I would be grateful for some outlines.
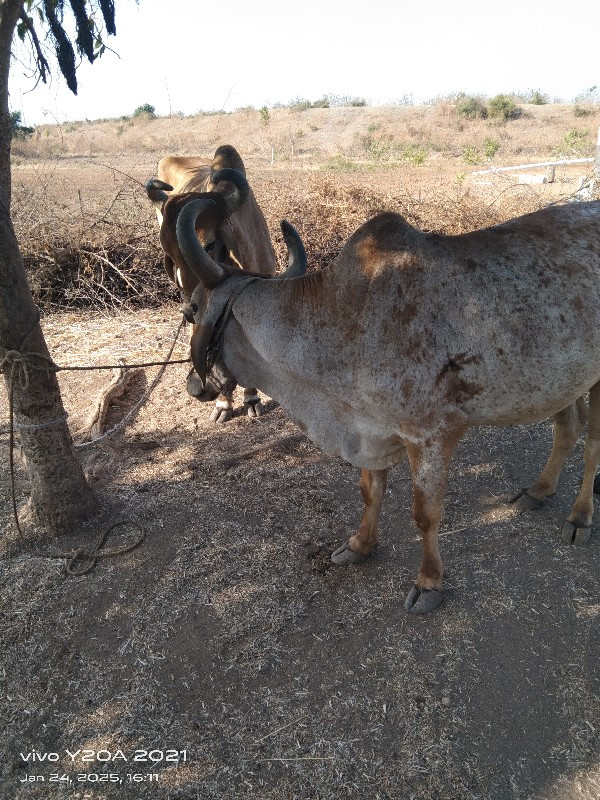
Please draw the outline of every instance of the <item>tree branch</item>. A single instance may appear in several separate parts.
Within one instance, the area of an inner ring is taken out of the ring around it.
[[[40,41],[33,25],[33,21],[26,13],[23,8],[20,18],[29,34],[35,51],[37,63],[37,68],[42,81],[47,84],[47,77],[50,72],[50,67],[43,53]]]

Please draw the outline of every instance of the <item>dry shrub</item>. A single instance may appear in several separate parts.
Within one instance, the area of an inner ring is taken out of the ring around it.
[[[162,254],[158,240],[156,222],[142,186],[136,179],[120,176],[120,182],[112,181],[83,189],[78,179],[53,175],[47,166],[28,182],[14,181],[12,205],[12,216],[35,301],[41,308],[50,309],[93,305],[100,308],[159,305],[175,294],[162,267]]]

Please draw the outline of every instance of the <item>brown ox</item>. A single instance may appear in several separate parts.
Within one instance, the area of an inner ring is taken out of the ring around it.
[[[212,257],[222,263],[232,265],[264,275],[272,275],[276,268],[276,259],[265,219],[251,190],[245,180],[245,169],[241,157],[233,146],[225,145],[217,149],[212,160],[195,157],[166,156],[158,164],[158,177],[146,182],[147,194],[155,206],[158,220],[161,229],[160,238],[165,251],[164,264],[170,279],[179,287],[182,301],[188,303],[198,282],[197,278],[179,256],[176,240],[168,234],[173,230],[180,208],[191,199],[202,197],[215,199],[213,212],[204,216],[201,224],[197,228],[197,235],[201,244]],[[236,382],[230,381],[224,388],[217,400],[211,419],[221,423],[231,418],[233,411],[232,398]],[[245,388],[244,393],[244,407],[250,416],[260,416],[264,411],[255,388]],[[193,370],[188,376],[187,389],[192,396],[199,397],[203,391]]]
[[[593,512],[593,479],[600,457],[600,202],[551,207],[489,228],[453,237],[420,232],[395,213],[379,215],[355,231],[332,266],[317,273],[285,281],[248,280],[236,267],[220,267],[208,258],[193,234],[195,218],[209,212],[203,202],[188,204],[180,216],[178,234],[181,251],[208,291],[196,291],[191,300],[197,326],[191,352],[197,370],[213,397],[220,374],[244,381],[252,377],[263,391],[276,398],[313,441],[361,468],[365,508],[360,530],[331,556],[337,565],[361,562],[376,545],[379,514],[388,470],[407,454],[413,479],[413,517],[423,537],[423,556],[414,586],[406,597],[405,608],[414,613],[429,611],[443,601],[443,567],[437,543],[450,460],[457,442],[470,426],[532,423],[554,415],[554,448],[539,479],[524,496],[540,503],[554,492],[562,466],[585,423],[587,412],[582,396],[589,391],[589,422],[584,453],[585,469],[580,491],[561,532],[564,540],[578,545],[588,541]]]

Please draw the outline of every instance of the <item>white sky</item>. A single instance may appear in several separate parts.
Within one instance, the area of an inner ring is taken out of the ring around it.
[[[313,100],[329,94],[363,97],[373,104],[384,104],[410,94],[417,101],[459,91],[489,95],[535,88],[566,102],[600,82],[600,57],[598,49],[600,6],[598,0],[410,0],[247,0],[139,0],[116,0],[116,35],[106,41],[119,55],[108,52],[92,66],[84,63],[78,73],[79,93],[75,98],[56,74],[49,87],[40,84],[32,93],[33,80],[25,78],[22,64],[12,61],[10,110],[21,110],[26,125],[129,115],[143,103],[151,103],[159,115],[181,112],[187,115],[203,110],[269,106],[301,96]]]

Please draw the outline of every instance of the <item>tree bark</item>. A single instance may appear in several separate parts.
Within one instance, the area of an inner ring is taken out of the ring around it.
[[[90,517],[98,505],[86,481],[74,450],[55,371],[38,368],[46,363],[37,357],[27,372],[13,372],[9,361],[5,362],[4,377],[8,389],[12,389],[15,426],[31,426],[19,430],[21,445],[31,483],[31,505],[35,520],[54,533],[70,532],[80,520]],[[50,357],[39,322],[39,316],[30,291],[22,259],[10,217],[11,177],[10,169],[11,123],[8,104],[8,78],[12,40],[16,25],[23,6],[22,0],[4,0],[0,5],[0,361],[6,358],[6,352],[37,353],[46,358]]]

